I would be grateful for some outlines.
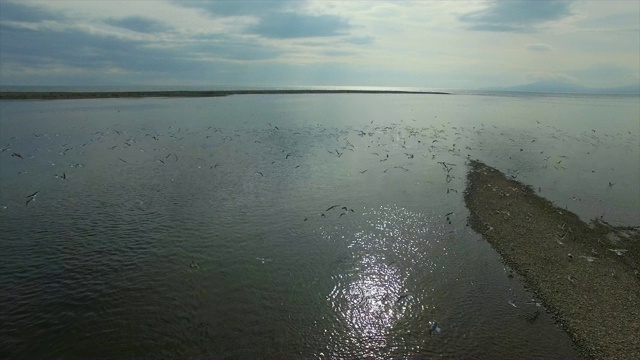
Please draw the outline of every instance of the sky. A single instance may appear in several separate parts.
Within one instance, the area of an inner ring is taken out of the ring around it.
[[[344,86],[418,87],[436,89],[471,89],[520,85],[540,81],[563,81],[586,87],[616,87],[640,84],[640,0],[611,1],[515,1],[303,1],[192,1],[188,0],[88,1],[60,1],[0,0],[0,85],[97,86],[101,85]]]

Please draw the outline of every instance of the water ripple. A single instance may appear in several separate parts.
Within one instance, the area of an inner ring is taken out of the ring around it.
[[[509,302],[525,303],[531,296],[518,281],[507,277],[508,271],[495,252],[466,226],[467,213],[462,201],[467,157],[482,159],[531,184],[537,184],[550,199],[587,217],[602,213],[622,222],[637,218],[638,168],[624,166],[638,156],[637,102],[608,99],[602,108],[578,99],[562,106],[572,116],[557,117],[557,105],[530,99],[460,96],[442,98],[401,96],[308,96],[204,98],[200,99],[87,100],[51,102],[2,102],[0,144],[25,155],[21,160],[5,150],[0,156],[0,354],[9,357],[220,357],[243,358],[360,357],[391,358],[444,356],[469,357],[575,356],[569,340],[544,311],[533,325],[526,320],[532,308],[511,306]],[[556,124],[537,124],[542,110]],[[36,200],[25,205],[26,195],[39,191]],[[443,331],[435,335],[430,330],[436,320]],[[616,119],[603,125],[601,117]],[[578,188],[571,178],[582,178]]]

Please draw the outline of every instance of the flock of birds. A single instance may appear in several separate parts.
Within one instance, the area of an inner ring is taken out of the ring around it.
[[[1,158],[5,175],[13,171],[19,176],[46,176],[52,167],[58,171],[49,175],[64,181],[70,181],[74,172],[91,164],[85,164],[87,154],[103,159],[103,166],[114,167],[118,165],[108,160],[113,159],[125,166],[150,166],[153,162],[163,167],[184,161],[191,167],[216,171],[220,167],[237,165],[226,161],[240,153],[259,159],[252,172],[261,177],[269,177],[290,165],[295,169],[304,167],[304,158],[316,154],[310,148],[324,148],[329,157],[339,161],[355,156],[364,164],[379,163],[375,168],[352,169],[354,173],[366,176],[377,170],[386,175],[390,170],[407,172],[426,164],[440,167],[446,184],[463,182],[465,173],[455,170],[464,168],[464,160],[484,157],[483,152],[509,154],[509,158],[535,152],[541,170],[551,167],[559,171],[566,170],[566,155],[553,153],[553,145],[549,148],[549,141],[560,143],[570,140],[589,144],[591,149],[585,156],[616,141],[630,148],[637,146],[637,135],[599,133],[593,130],[577,134],[570,134],[552,125],[544,125],[538,121],[536,130],[520,131],[481,123],[470,126],[457,126],[434,117],[434,121],[401,120],[395,123],[376,124],[374,120],[363,126],[328,127],[321,124],[293,127],[282,124],[276,125],[266,122],[260,127],[252,126],[189,128],[186,122],[182,127],[176,122],[163,129],[136,127],[132,124],[120,123],[79,136],[72,136],[62,133],[34,133],[27,135],[30,139],[12,137],[0,151],[11,156]],[[29,206],[44,189],[39,189],[26,197],[25,206]],[[492,143],[500,139],[511,143],[510,148],[496,149]],[[546,130],[546,144],[536,148],[532,146]],[[447,194],[459,192],[460,187],[446,186]],[[322,218],[337,205],[320,212]],[[353,209],[342,207],[341,217]],[[509,174],[517,179],[519,168]],[[616,183],[609,181],[607,187],[612,188]],[[29,166],[22,165],[28,162],[36,163]],[[59,163],[68,170],[55,165]]]

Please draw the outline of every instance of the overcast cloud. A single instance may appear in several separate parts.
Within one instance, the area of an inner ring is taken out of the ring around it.
[[[0,0],[0,85],[198,85],[295,86],[318,85],[365,86],[412,86],[432,88],[475,88],[518,85],[537,80],[560,79],[584,86],[609,87],[632,85],[640,83],[640,1],[403,1],[205,1],[24,1]]]

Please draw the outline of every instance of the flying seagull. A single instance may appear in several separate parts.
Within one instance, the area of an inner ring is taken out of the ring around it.
[[[439,326],[437,321],[434,321],[431,325],[431,327],[429,331],[430,336],[431,335],[435,332],[435,333],[439,333],[441,332],[441,328]]]
[[[173,155],[175,157],[175,161],[179,160],[178,159],[177,155],[173,153],[168,154],[165,158],[165,159],[169,159],[167,158]]]
[[[29,202],[34,201],[35,201],[35,198],[39,192],[40,191],[37,191],[32,194],[27,196],[28,200],[26,202],[25,206],[28,206]]]
[[[607,249],[610,251],[614,252],[616,255],[621,256],[626,252],[628,251],[625,249]]]

